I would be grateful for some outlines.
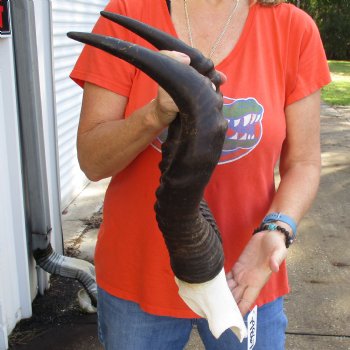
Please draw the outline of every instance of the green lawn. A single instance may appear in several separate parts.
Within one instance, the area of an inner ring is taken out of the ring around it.
[[[322,98],[327,104],[334,105],[342,105],[340,106],[350,105],[350,61],[328,61],[331,72],[332,78],[332,83],[322,89]]]

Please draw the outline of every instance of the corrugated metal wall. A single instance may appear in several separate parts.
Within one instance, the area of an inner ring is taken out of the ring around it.
[[[99,13],[107,3],[107,0],[53,0],[52,5],[53,45],[54,77],[56,105],[60,177],[61,195],[61,204],[62,208],[66,207],[83,188],[87,184],[87,180],[79,168],[76,155],[76,135],[81,103],[82,89],[76,86],[69,78],[69,74],[82,48],[81,44],[67,38],[66,33],[69,31],[91,31],[93,25],[98,17]]]

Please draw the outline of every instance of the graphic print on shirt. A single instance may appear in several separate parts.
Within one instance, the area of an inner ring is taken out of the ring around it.
[[[224,96],[223,114],[228,123],[228,128],[221,156],[218,165],[235,161],[245,156],[253,150],[260,142],[263,133],[262,122],[264,111],[263,107],[254,97],[237,99],[229,98]],[[167,130],[165,130],[150,144],[161,153],[161,144],[166,140],[167,134]]]
[[[224,97],[223,115],[228,122],[228,128],[221,156],[218,164],[223,164],[237,160],[245,156],[253,150],[259,143],[262,137],[263,130],[262,125],[264,110],[263,106],[254,98],[239,99],[235,99]]]

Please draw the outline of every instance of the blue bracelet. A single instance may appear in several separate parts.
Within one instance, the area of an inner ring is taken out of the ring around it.
[[[290,217],[281,213],[270,213],[263,219],[262,223],[265,224],[267,223],[279,221],[287,224],[291,227],[293,236],[293,240],[295,239],[297,228],[296,222]]]

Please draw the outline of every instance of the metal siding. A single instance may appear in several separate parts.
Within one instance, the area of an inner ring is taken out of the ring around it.
[[[100,11],[104,8],[108,1],[106,0],[71,0],[69,1],[52,1],[53,58],[55,93],[57,117],[59,164],[61,192],[61,204],[62,208],[66,207],[77,194],[83,189],[87,182],[87,180],[81,171],[77,162],[76,149],[76,135],[80,112],[82,92],[81,88],[70,80],[69,75],[78,56],[82,49],[82,45],[66,37],[67,31],[90,31],[97,19]]]
[[[21,317],[31,317],[31,295],[30,288],[26,228],[25,224],[24,205],[20,151],[19,128],[17,114],[16,88],[15,83],[12,38],[0,39],[0,47],[1,57],[6,64],[0,65],[0,181],[0,220],[1,224],[0,237],[0,349],[6,349],[8,344],[7,337]]]

